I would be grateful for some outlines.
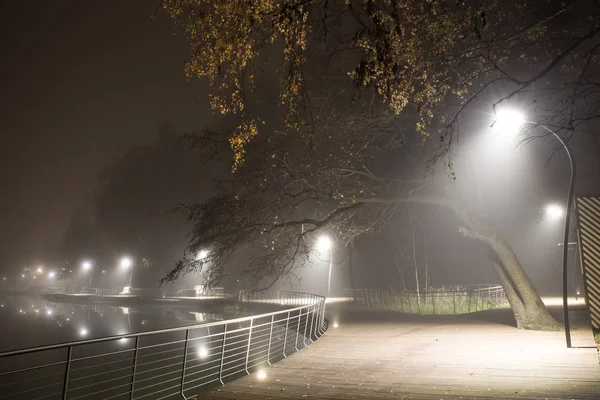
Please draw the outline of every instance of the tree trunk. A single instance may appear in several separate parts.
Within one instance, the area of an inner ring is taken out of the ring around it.
[[[499,278],[501,284],[504,289],[507,298],[514,315],[517,322],[517,326],[519,327],[518,321],[520,321],[526,318],[524,307],[522,302],[512,285],[508,279],[504,271],[502,266],[495,260],[494,253],[490,251],[490,263]]]
[[[542,301],[534,286],[526,274],[518,259],[506,241],[497,235],[494,231],[477,220],[466,204],[462,203],[457,196],[451,198],[443,196],[415,194],[385,199],[362,199],[361,202],[365,204],[379,204],[400,203],[427,204],[445,207],[451,210],[463,225],[458,229],[462,234],[479,240],[486,244],[498,260],[493,266],[497,271],[499,278],[507,296],[512,296],[511,306],[516,305],[513,311],[517,325],[521,329],[546,330],[558,330],[562,327],[552,316]],[[522,303],[522,308],[518,305]]]
[[[542,301],[537,291],[523,269],[517,257],[507,242],[488,227],[486,227],[473,216],[465,206],[456,204],[453,208],[456,215],[466,226],[459,229],[464,235],[483,241],[494,254],[499,262],[493,265],[495,270],[508,297],[511,307],[516,306],[513,311],[517,325],[520,329],[547,330],[556,330],[560,328],[560,324],[552,316]],[[522,309],[518,304],[517,299],[519,298]]]

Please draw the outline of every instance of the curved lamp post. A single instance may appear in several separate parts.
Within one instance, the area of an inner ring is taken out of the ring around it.
[[[575,174],[575,165],[569,149],[565,143],[555,132],[545,125],[540,125],[553,135],[560,143],[563,147],[568,157],[571,169],[565,216],[563,240],[563,257],[562,262],[563,284],[563,310],[565,325],[565,335],[567,348],[571,347],[570,325],[569,321],[567,292],[568,288],[567,282],[568,276],[567,272],[568,250],[568,244],[570,224],[570,217],[572,206],[574,192]]]
[[[563,240],[562,275],[563,309],[565,328],[565,336],[567,348],[571,348],[570,326],[568,312],[568,276],[567,272],[568,250],[568,243],[570,223],[571,205],[573,201],[574,186],[575,180],[575,165],[568,147],[558,134],[547,126],[542,124],[537,124],[541,127],[553,135],[563,147],[568,157],[571,169],[565,216]],[[507,129],[520,131],[521,126],[525,121],[522,115],[518,111],[512,110],[503,110],[496,113],[497,118],[496,122],[500,124],[500,129]],[[559,212],[553,207],[547,210],[548,212],[555,215]]]

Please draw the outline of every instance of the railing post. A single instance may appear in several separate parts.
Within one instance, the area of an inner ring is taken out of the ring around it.
[[[432,304],[433,312],[434,316],[436,314],[435,305],[435,292],[432,291],[431,293],[432,295]]]
[[[130,387],[130,394],[129,398],[132,399],[134,398],[135,380],[137,364],[138,353],[139,347],[139,336],[136,336],[134,353],[133,356],[132,377]]]
[[[302,312],[302,310],[298,310],[299,316],[298,314],[297,330],[296,328],[297,332],[295,343],[295,347],[296,351],[299,351],[298,346],[299,333],[300,329],[300,324]]]
[[[453,314],[456,314],[456,310],[455,297],[455,293],[453,290],[452,294],[453,306]]]
[[[64,380],[62,392],[62,399],[65,400],[67,399],[68,384],[70,368],[71,361],[72,355],[72,346],[68,346],[67,360],[67,364],[65,368]]]
[[[309,339],[311,343],[314,343],[314,336],[315,338],[314,331],[314,319],[316,310],[316,306],[313,305],[311,308],[312,308],[311,321],[310,334]]]
[[[223,337],[222,350],[219,372],[219,380],[223,385],[222,374],[223,370],[224,358],[226,343],[226,338],[227,328],[228,324],[226,323],[224,327]]]
[[[247,373],[248,374],[249,374],[248,367],[248,363],[250,351],[252,334],[253,320],[255,319],[251,319],[250,321],[249,334],[247,350],[245,365],[245,369]]]
[[[305,326],[303,340],[304,347],[305,347],[309,346],[306,344],[306,336],[308,324],[308,309],[307,307],[307,311],[305,319]]]
[[[184,355],[182,369],[181,384],[180,393],[182,398],[185,398],[184,393],[184,386],[185,374],[189,344],[189,329],[187,329],[186,332],[184,351]],[[137,340],[136,342],[136,349],[137,347]]]
[[[288,311],[286,320],[286,325],[284,338],[284,342],[282,352],[284,358],[288,358],[287,357],[285,353],[286,349],[288,330],[290,317],[290,312]]]
[[[324,334],[325,330],[325,315],[326,307],[324,299],[321,303],[320,318],[320,328],[321,335]]]
[[[270,360],[271,345],[272,341],[272,337],[274,322],[274,315],[272,315],[270,330],[268,346],[267,357],[267,362],[270,366],[271,365]]]

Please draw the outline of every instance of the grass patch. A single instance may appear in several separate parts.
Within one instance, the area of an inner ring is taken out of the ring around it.
[[[500,303],[491,301],[478,294],[465,292],[439,292],[411,293],[390,293],[373,291],[363,293],[362,296],[355,296],[354,300],[356,304],[378,309],[399,311],[407,313],[426,315],[447,315],[464,314],[491,309],[497,307]]]

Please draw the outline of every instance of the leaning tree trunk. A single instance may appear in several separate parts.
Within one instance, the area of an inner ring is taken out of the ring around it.
[[[547,330],[558,330],[561,326],[552,316],[542,301],[534,286],[526,274],[518,259],[507,242],[488,227],[475,218],[466,204],[462,203],[456,195],[452,198],[442,196],[410,193],[412,194],[388,199],[361,199],[362,204],[401,203],[427,204],[445,207],[451,210],[462,224],[459,231],[465,235],[482,241],[494,255],[496,260],[493,264],[511,305],[518,327],[522,329]]]
[[[526,319],[526,314],[523,303],[507,277],[501,264],[496,261],[496,258],[494,253],[490,251],[490,263],[498,276],[501,284],[504,289],[505,294],[508,301],[515,317],[515,321],[521,321]]]
[[[560,328],[560,324],[552,316],[542,301],[536,289],[525,272],[517,257],[507,242],[499,236],[490,228],[484,225],[474,217],[465,205],[454,202],[452,208],[457,216],[465,226],[459,229],[464,235],[481,240],[495,256],[498,262],[491,262],[498,275],[514,314],[517,325],[520,329],[547,330],[556,330]]]

